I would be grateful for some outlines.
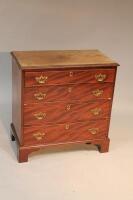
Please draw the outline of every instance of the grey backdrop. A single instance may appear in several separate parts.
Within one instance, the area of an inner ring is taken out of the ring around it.
[[[87,199],[91,197],[95,199],[100,198],[101,192],[105,193],[101,200],[107,199],[107,194],[109,194],[108,199],[132,199],[133,193],[132,182],[133,178],[132,169],[133,165],[132,154],[133,150],[131,141],[133,141],[132,133],[133,129],[133,36],[133,0],[27,0],[0,0],[0,130],[0,158],[3,164],[0,167],[0,172],[5,171],[0,176],[0,180],[4,180],[0,184],[0,192],[5,200],[12,196],[13,200],[20,198],[19,193],[26,199],[50,199],[76,199]],[[11,58],[9,52],[13,50],[35,50],[58,49],[97,49],[101,50],[121,64],[118,70],[113,108],[110,135],[112,139],[111,151],[109,157],[98,157],[100,155],[90,151],[89,154],[77,154],[72,153],[67,157],[68,154],[60,154],[62,161],[60,159],[59,155],[54,155],[49,158],[48,156],[37,156],[29,163],[20,167],[16,164],[16,159],[9,141],[9,125],[11,121]],[[89,170],[91,170],[91,174],[82,175],[82,170],[85,166],[89,166]],[[59,177],[57,184],[50,178],[50,174],[57,178]],[[19,177],[20,181],[11,177],[12,171]],[[97,159],[104,172],[103,174],[97,167]],[[67,173],[65,166],[70,166],[73,162],[73,166]],[[97,175],[100,179],[101,186],[96,184]],[[75,171],[74,164],[76,168],[81,167],[80,173]],[[61,181],[63,176],[67,180],[63,185]],[[45,193],[41,193],[44,184],[46,189]],[[42,167],[38,164],[44,160],[44,164]],[[77,177],[80,179],[80,183],[74,181]],[[126,164],[124,159],[123,154],[127,156]],[[42,182],[42,186],[38,187],[40,179]],[[56,173],[53,172],[52,166],[56,168]],[[68,180],[70,171],[72,172],[70,180]],[[112,178],[114,174],[116,178],[115,183]],[[47,184],[42,180],[42,176],[45,181],[47,176]],[[48,193],[50,186],[53,193]],[[90,161],[85,155],[89,156],[91,163],[86,163]],[[91,181],[92,185],[88,185],[87,181]],[[117,190],[121,185],[121,193]],[[22,183],[24,180],[26,184],[25,188]],[[106,179],[106,185],[101,181]],[[130,177],[126,174],[130,170]],[[35,188],[38,189],[38,193],[35,193]],[[117,163],[113,169],[113,163]],[[71,179],[75,173],[75,179]],[[33,182],[36,176],[36,184]],[[23,192],[27,192],[27,198],[25,195]],[[62,189],[59,191],[58,184]],[[10,162],[11,171],[8,166]],[[93,183],[95,189],[93,194]],[[77,185],[76,190],[73,184]],[[83,189],[83,182],[86,189]],[[82,162],[78,162],[82,157]],[[105,158],[109,161],[105,163]],[[41,174],[36,172],[41,170]],[[62,177],[58,176],[62,172]],[[57,163],[60,163],[58,167],[57,169]],[[12,178],[15,182],[11,182]],[[33,191],[30,193],[30,188]],[[45,160],[48,161],[46,165]],[[69,188],[68,182],[71,186]],[[95,162],[95,156],[97,157]],[[104,189],[106,186],[106,192]],[[84,164],[81,168],[82,163]],[[72,192],[77,191],[77,193]]]

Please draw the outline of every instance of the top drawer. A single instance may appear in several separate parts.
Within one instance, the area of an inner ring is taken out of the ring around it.
[[[62,71],[48,71],[44,70],[37,72],[25,72],[25,87],[30,87],[48,85],[57,85],[66,84],[85,83],[98,83],[109,82],[113,82],[115,77],[115,69],[91,69],[87,70],[74,70],[70,71],[66,70]]]

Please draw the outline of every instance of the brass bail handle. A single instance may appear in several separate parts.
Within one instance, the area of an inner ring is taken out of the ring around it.
[[[103,90],[97,89],[92,91],[93,96],[98,97],[102,96],[103,92]]]
[[[46,113],[40,112],[39,113],[35,113],[34,116],[37,120],[42,120],[46,117]]]
[[[99,132],[99,128],[89,128],[88,131],[93,135],[97,134]]]
[[[40,84],[45,84],[46,80],[47,82],[48,77],[46,76],[40,75],[42,76],[36,77],[35,78],[36,82]]]
[[[102,110],[101,108],[95,108],[89,111],[94,115],[97,116],[101,114]]]
[[[39,92],[40,93],[35,93],[34,95],[35,99],[39,100],[40,101],[45,99],[46,95],[45,93]]]
[[[41,132],[37,132],[33,134],[33,137],[37,140],[39,141],[43,139],[46,134]]]
[[[99,82],[104,82],[104,81],[107,77],[107,75],[105,74],[100,73],[95,75],[95,79]]]

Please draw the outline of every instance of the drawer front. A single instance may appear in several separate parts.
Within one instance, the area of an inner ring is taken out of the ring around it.
[[[63,101],[68,101],[70,98],[70,92],[71,88],[67,86],[60,86],[62,85],[55,86],[50,85],[42,87],[29,88],[25,88],[24,91],[24,102],[25,104],[36,103],[50,102]]]
[[[95,101],[97,102],[87,103],[72,104],[60,103],[50,103],[38,104],[34,104],[34,106],[25,106],[24,109],[24,125],[40,125],[50,123],[59,123],[72,122],[83,121],[91,119],[97,119],[110,117],[109,116],[111,106],[111,102],[109,101]]]
[[[93,100],[102,99],[100,100],[108,99],[112,99],[113,95],[113,84],[108,83],[100,84],[94,83],[96,84],[80,84],[74,85],[70,87],[69,86],[69,91],[71,88],[70,99],[73,101],[77,101],[84,102]]]
[[[30,127],[25,127],[24,130],[24,145],[28,145],[45,144],[54,144],[79,141],[87,141],[95,139],[101,139],[106,137],[108,132],[108,124],[109,124],[108,120],[97,120],[99,121],[88,122],[76,123],[52,125],[40,127],[34,127],[36,126]]]
[[[75,83],[98,83],[109,82],[113,82],[115,77],[115,70],[113,69],[89,69],[87,70],[76,70],[70,71],[66,70],[62,71],[50,71],[32,72],[25,72],[25,87],[43,86],[46,85],[55,85]]]
[[[95,83],[97,84],[89,84],[63,85],[54,86],[50,85],[42,87],[29,88],[25,88],[24,93],[24,102],[25,104],[36,103],[62,101],[69,101],[67,100],[74,101],[78,101],[83,102],[91,100],[102,99],[112,99],[113,91],[113,85],[109,83],[99,84]]]

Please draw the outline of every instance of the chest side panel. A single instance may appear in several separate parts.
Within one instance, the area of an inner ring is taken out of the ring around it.
[[[18,66],[14,58],[12,60],[12,122],[14,126],[16,134],[17,134],[18,139],[21,144],[22,140],[22,134],[21,129],[22,125],[21,120],[21,116],[22,112],[21,114],[22,96],[22,89],[21,91],[22,85],[22,81],[21,83],[22,78],[22,74],[21,70]]]

